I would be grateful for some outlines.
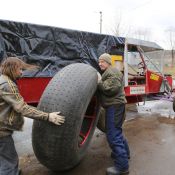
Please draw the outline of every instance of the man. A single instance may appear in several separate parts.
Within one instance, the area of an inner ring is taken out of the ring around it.
[[[124,92],[123,80],[123,76],[122,73],[115,68],[111,66],[111,57],[109,54],[105,53],[99,57],[99,64],[100,68],[103,73],[101,79],[98,84],[98,89],[100,94],[100,98],[102,106],[105,108],[106,114],[106,131],[108,143],[112,150],[111,154],[114,159],[114,164],[115,166],[108,168],[107,167],[106,174],[109,175],[115,175],[128,174],[129,172],[128,158],[129,156],[129,148],[126,140],[123,135],[122,130],[122,125],[124,121],[125,117],[125,106],[126,100]]]
[[[35,119],[48,121],[53,123],[57,125],[61,125],[65,120],[64,116],[59,115],[60,112],[47,113],[39,110],[31,106],[27,105],[23,98],[19,93],[17,86],[15,82],[17,78],[19,78],[22,74],[22,70],[27,69],[31,69],[36,68],[36,66],[30,65],[15,57],[8,57],[1,65],[0,88],[0,175],[16,175],[20,174],[18,167],[18,158],[12,137],[13,131],[18,131],[22,130],[22,128],[24,121],[23,116]]]

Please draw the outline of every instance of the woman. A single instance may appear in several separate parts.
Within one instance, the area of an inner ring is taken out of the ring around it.
[[[22,130],[22,128],[24,121],[23,116],[34,119],[43,120],[51,122],[57,125],[61,125],[65,120],[64,116],[58,115],[61,113],[59,112],[47,113],[39,110],[34,107],[27,105],[23,98],[19,93],[18,87],[15,82],[22,74],[22,70],[27,70],[37,68],[37,66],[31,65],[24,62],[18,58],[14,57],[10,57],[5,59],[1,65],[0,88],[0,174],[5,175],[16,175],[20,174],[18,167],[18,156],[15,149],[14,142],[12,137],[13,131],[18,131]]]

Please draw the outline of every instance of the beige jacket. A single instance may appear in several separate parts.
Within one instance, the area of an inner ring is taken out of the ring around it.
[[[48,120],[48,115],[50,114],[41,111],[37,109],[34,107],[27,105],[23,98],[19,93],[19,91],[17,85],[8,77],[4,75],[1,75],[0,78],[0,137],[6,136],[12,134],[15,130],[17,131],[22,130],[22,125],[23,127],[24,120],[23,116],[34,119]]]

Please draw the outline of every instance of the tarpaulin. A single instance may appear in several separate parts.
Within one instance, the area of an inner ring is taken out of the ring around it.
[[[55,27],[39,25],[26,23],[3,20],[0,20],[0,62],[5,58],[9,56],[16,56],[28,63],[37,65],[41,68],[39,70],[32,72],[25,72],[25,76],[51,77],[62,68],[69,64],[76,63],[86,63],[92,65],[95,69],[99,70],[98,62],[98,58],[101,54],[105,52],[109,53],[111,48],[112,47],[124,43],[124,38],[107,35],[88,32],[67,29]]]

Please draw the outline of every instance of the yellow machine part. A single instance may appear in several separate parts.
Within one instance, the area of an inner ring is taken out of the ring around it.
[[[115,66],[118,70],[123,71],[124,68],[123,63],[123,56],[119,55],[111,55],[112,66]]]

